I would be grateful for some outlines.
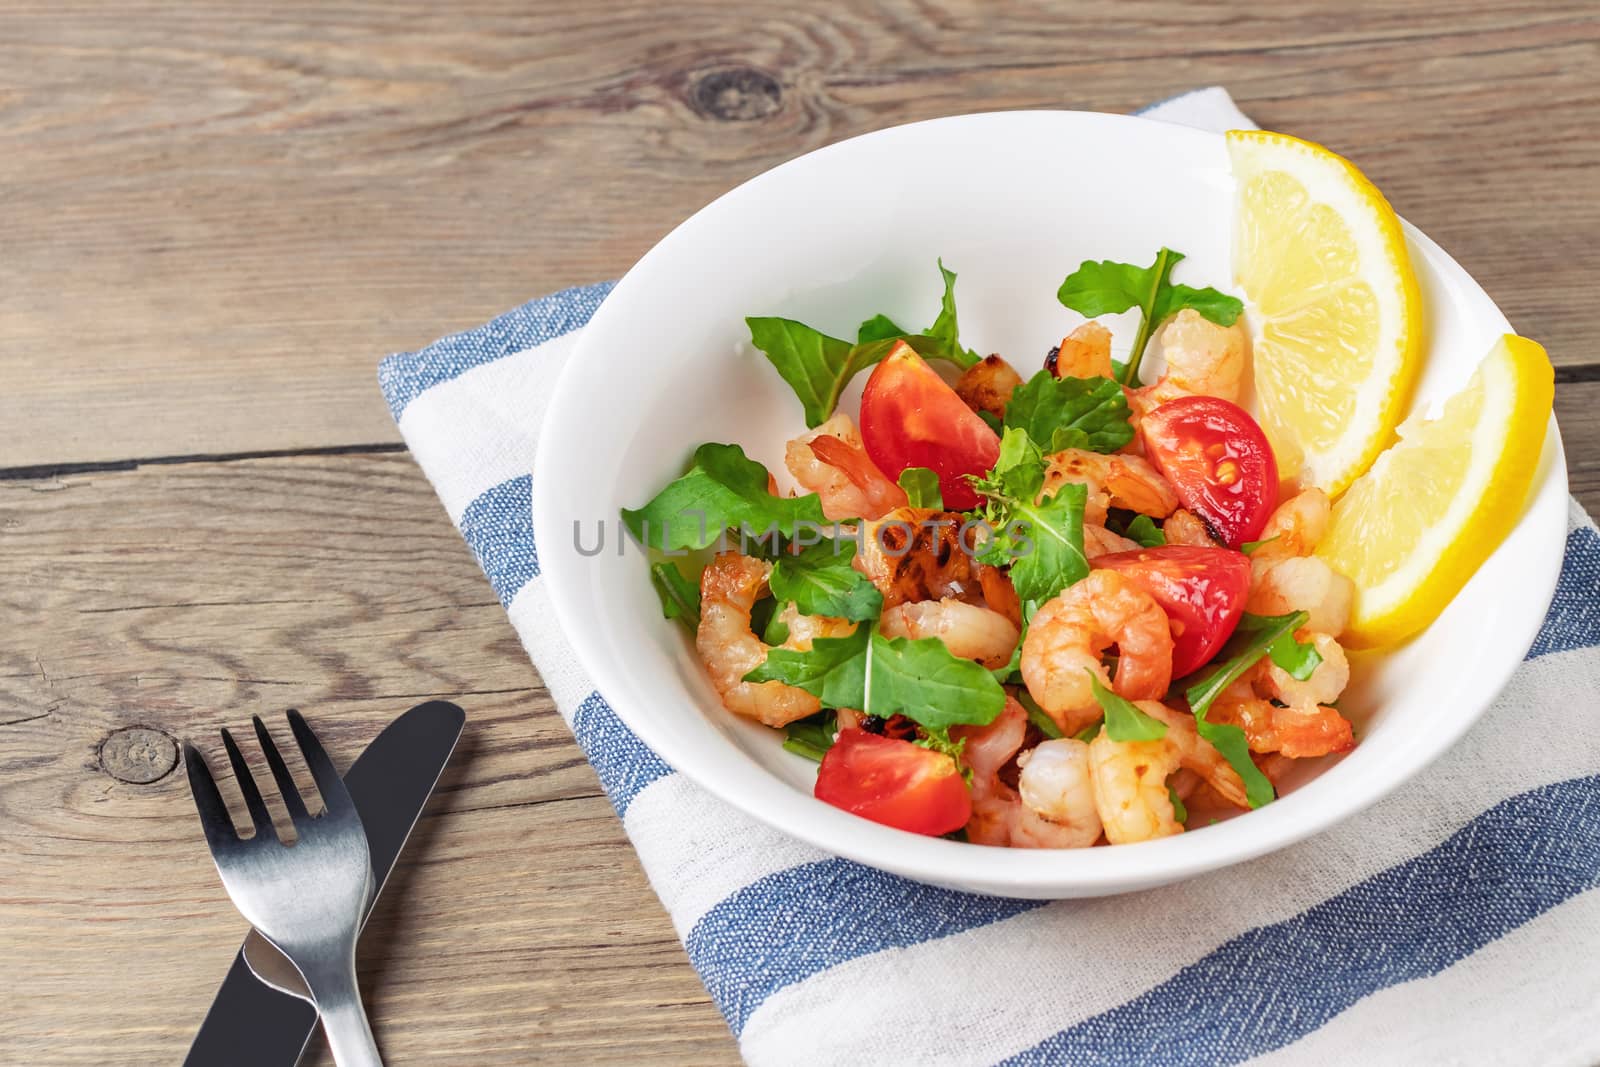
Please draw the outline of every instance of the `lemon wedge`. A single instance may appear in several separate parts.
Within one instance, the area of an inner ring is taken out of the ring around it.
[[[1263,422],[1284,479],[1339,495],[1393,439],[1393,432],[1407,408],[1422,356],[1422,305],[1398,218],[1380,192],[1347,160],[1317,144],[1269,131],[1229,131],[1226,138],[1238,191],[1233,251],[1235,280],[1252,303],[1259,329],[1254,348],[1254,384]]]
[[[1399,427],[1399,441],[1382,454],[1334,505],[1329,530],[1315,551],[1335,569],[1349,576],[1358,586],[1352,621],[1342,640],[1356,648],[1395,645],[1431,624],[1518,521],[1539,462],[1553,400],[1553,369],[1543,348],[1534,341],[1508,333],[1497,342],[1464,389],[1449,399],[1436,419],[1414,416]]]

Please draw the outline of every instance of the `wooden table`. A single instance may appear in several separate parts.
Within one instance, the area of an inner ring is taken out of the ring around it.
[[[722,191],[784,159],[857,132],[952,112],[1058,106],[1123,112],[1191,87],[1224,83],[1259,122],[1321,140],[1356,159],[1403,213],[1447,247],[1554,360],[1574,492],[1600,506],[1600,197],[1600,12],[1591,1],[1414,3],[1260,5],[1258,14],[1190,1],[777,3],[399,2],[253,3],[8,4],[0,13],[0,682],[0,970],[12,995],[0,1017],[0,1062],[173,1063],[181,1055],[242,932],[199,839],[173,741],[294,705],[311,711],[341,763],[405,706],[440,695],[469,709],[469,733],[363,944],[363,971],[379,1040],[396,1063],[736,1062],[736,1046],[702,990],[612,813],[479,572],[398,439],[374,383],[374,362],[564,285],[615,277],[675,223]]]

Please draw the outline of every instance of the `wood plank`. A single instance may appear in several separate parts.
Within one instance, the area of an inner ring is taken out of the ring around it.
[[[30,991],[0,1014],[0,1062],[42,1064],[125,1062],[178,1062],[244,930],[212,869],[169,738],[191,737],[218,756],[215,728],[302,707],[342,766],[397,713],[430,696],[456,699],[470,715],[463,743],[364,940],[362,970],[379,1041],[394,1062],[521,1064],[537,1061],[737,1063],[733,1041],[692,970],[595,778],[558,716],[484,579],[408,455],[374,455],[192,464],[0,486],[0,600],[9,635],[0,649],[0,950],[9,989]],[[107,742],[135,726],[153,728],[158,750],[105,751]]]
[[[1555,399],[1555,411],[1562,435],[1569,469],[1569,485],[1573,495],[1591,516],[1600,516],[1600,381],[1557,383]]]
[[[394,430],[372,383],[375,357],[478,323],[542,291],[618,275],[670,227],[722,191],[790,156],[858,132],[934,115],[994,108],[1067,106],[1123,112],[1189,87],[1224,82],[1262,123],[1318,138],[1358,160],[1409,218],[1449,248],[1559,364],[1579,364],[1600,350],[1600,327],[1585,309],[1600,262],[1600,202],[1589,193],[1600,154],[1597,10],[1586,0],[1530,6],[1510,0],[1462,0],[1441,23],[1436,9],[1407,0],[1336,7],[1300,0],[1228,12],[1171,0],[1130,6],[1109,0],[1057,6],[885,0],[850,7],[816,1],[673,5],[622,0],[598,14],[590,3],[477,0],[469,4],[210,0],[176,4],[123,3],[115,20],[93,5],[9,5],[0,16],[0,200],[7,252],[0,260],[0,347],[9,375],[0,402],[0,466],[394,441]]]

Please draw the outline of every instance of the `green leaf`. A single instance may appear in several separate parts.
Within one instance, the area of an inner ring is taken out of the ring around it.
[[[1167,729],[1166,724],[1148,715],[1131,702],[1106,688],[1092,670],[1085,668],[1085,672],[1090,676],[1093,692],[1105,715],[1105,727],[1107,738],[1117,742],[1131,742],[1157,740],[1165,736]]]
[[[819,763],[833,743],[837,727],[837,715],[831,710],[825,710],[794,722],[785,727],[786,737],[783,747],[787,750]]]
[[[910,507],[916,508],[926,508],[938,511],[943,511],[943,502],[938,475],[930,469],[922,467],[908,467],[900,473],[897,483],[906,493]]]
[[[1322,658],[1313,643],[1297,641],[1291,632],[1281,636],[1268,647],[1267,653],[1275,665],[1289,674],[1296,680],[1303,681],[1307,680],[1322,662]]]
[[[857,344],[900,337],[908,333],[886,316],[882,314],[878,314],[862,323],[858,331]]]
[[[1010,564],[1010,578],[1021,600],[1043,603],[1087,575],[1089,568],[1083,541],[1083,513],[1087,497],[1087,487],[1074,483],[1063,484],[1053,497],[1035,502],[1044,481],[1044,464],[1039,450],[1024,430],[1014,427],[1006,429],[995,466],[984,478],[971,479],[975,489],[989,499],[984,515],[994,533],[977,555],[980,561],[998,565]]]
[[[1046,445],[1051,453],[1066,448],[1082,448],[1104,453],[1113,452],[1129,443],[1134,436],[1129,407],[1122,386],[1108,378],[1057,378],[1047,370],[1041,370],[1014,391],[1006,408],[1004,426],[1024,429],[1033,441]]]
[[[652,565],[650,569],[651,581],[660,599],[664,618],[680,620],[692,634],[697,630],[700,616],[700,591],[698,583],[689,580],[673,562],[663,561]]]
[[[814,494],[791,498],[774,496],[768,492],[768,471],[760,464],[747,458],[738,445],[707,443],[698,447],[688,473],[669,484],[639,510],[621,509],[623,524],[641,544],[663,551],[706,548],[717,542],[728,528],[754,535],[776,534],[792,539],[800,529],[825,523],[819,500]]]
[[[882,609],[882,595],[870,581],[851,565],[857,548],[855,541],[847,539],[828,539],[805,548],[798,554],[781,554],[773,567],[768,586],[777,599],[794,603],[801,614],[831,616],[854,621],[876,618]]]
[[[1199,736],[1214,746],[1242,778],[1246,788],[1247,801],[1252,809],[1261,807],[1275,799],[1275,789],[1251,758],[1247,739],[1241,727],[1229,724],[1215,724],[1205,720],[1204,715],[1196,715],[1196,725]]]
[[[975,410],[975,414],[999,436],[1003,433],[1004,428],[1002,419],[988,410]]]
[[[1128,524],[1125,531],[1125,536],[1147,548],[1164,546],[1167,542],[1164,533],[1148,515],[1138,514]]]
[[[1276,535],[1260,540],[1243,542],[1239,547],[1240,551],[1248,555],[1263,546],[1278,540],[1281,535]]]
[[[780,618],[784,608],[783,603],[771,597],[762,597],[753,607],[751,615],[751,632],[761,635],[762,642],[771,646],[781,645],[788,637],[788,627]]]
[[[1030,722],[1048,739],[1059,739],[1064,736],[1060,728],[1053,719],[1032,697],[1025,689],[1019,689],[1014,697],[1024,709]]]
[[[1169,785],[1168,790],[1170,803],[1172,804],[1175,820],[1180,823],[1187,823],[1188,815],[1187,809],[1181,798],[1177,794]]]
[[[1304,611],[1277,616],[1243,615],[1232,636],[1220,651],[1212,667],[1186,686],[1185,695],[1197,719],[1201,718],[1217,695],[1240,677],[1265,655],[1275,642],[1287,635],[1292,641],[1293,632],[1309,622],[1309,615]]]
[[[959,340],[959,331],[954,289],[957,277],[956,273],[945,268],[941,259],[937,263],[944,285],[940,311],[934,322],[924,333],[929,336],[944,342],[947,347],[950,359],[964,370],[980,361],[981,357],[975,352],[962,346]]]
[[[1096,720],[1073,735],[1074,739],[1086,742],[1091,742],[1097,737],[1101,730],[1105,720],[1102,718]]]
[[[1188,307],[1221,326],[1233,325],[1244,308],[1239,300],[1211,288],[1199,289],[1169,283],[1170,272],[1185,256],[1163,247],[1149,268],[1109,261],[1086,261],[1063,281],[1057,297],[1065,306],[1090,318],[1140,308],[1141,320],[1127,363],[1119,373],[1119,382],[1132,385],[1138,383],[1138,367],[1152,331],[1171,314]]]
[[[1004,690],[986,669],[973,661],[955,657],[939,639],[886,638],[864,623],[849,637],[816,639],[810,652],[773,648],[765,662],[744,676],[747,681],[777,680],[807,690],[829,707],[854,708],[885,719],[900,713],[930,731],[961,724],[987,725],[1004,706]]]

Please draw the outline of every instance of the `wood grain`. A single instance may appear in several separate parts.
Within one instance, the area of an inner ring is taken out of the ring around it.
[[[342,766],[393,716],[428,697],[450,697],[470,716],[464,740],[363,941],[363,971],[379,1041],[396,1063],[600,1062],[639,1058],[694,1065],[737,1061],[726,1026],[710,1005],[592,773],[549,700],[476,566],[408,456],[388,454],[197,464],[34,482],[0,482],[0,603],[9,633],[0,649],[0,951],[9,989],[30,991],[0,1014],[0,1063],[173,1063],[180,1059],[243,932],[200,839],[181,767],[144,784],[123,780],[142,763],[101,747],[139,726],[166,738],[190,737],[220,758],[215,728],[302,707]]]
[[[374,358],[470,326],[552,288],[617,276],[669,228],[722,191],[784,159],[851,134],[934,115],[996,108],[1071,107],[1126,111],[1198,84],[1225,83],[1261,123],[1320,139],[1360,162],[1405,215],[1443,243],[1562,365],[1588,361],[1600,340],[1587,296],[1600,267],[1600,202],[1591,194],[1600,153],[1600,14],[1589,0],[1539,4],[1465,0],[1440,11],[1411,0],[1352,5],[1297,0],[1248,8],[1174,0],[1056,4],[878,0],[872,4],[754,3],[544,2],[261,4],[196,0],[180,5],[124,1],[113,18],[100,6],[8,4],[0,14],[0,180],[0,348],[9,376],[0,401],[0,467],[392,441],[395,432],[371,383]]]

